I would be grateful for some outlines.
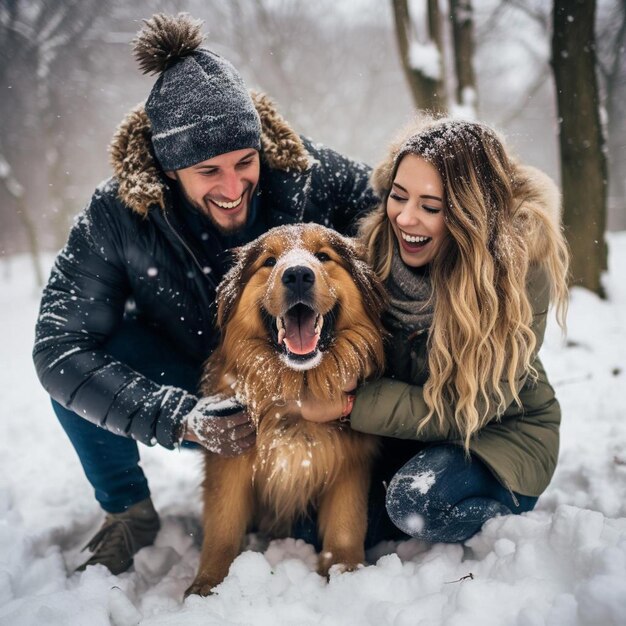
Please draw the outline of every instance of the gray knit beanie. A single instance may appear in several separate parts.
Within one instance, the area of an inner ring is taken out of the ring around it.
[[[145,109],[151,124],[153,149],[161,167],[166,171],[182,169],[224,153],[247,148],[260,149],[261,123],[252,100],[240,75],[230,62],[208,49],[200,48],[203,38],[201,31],[202,22],[193,19],[186,14],[181,13],[176,17],[157,13],[147,20],[134,41],[134,53],[141,70],[147,74],[160,74],[146,102]]]

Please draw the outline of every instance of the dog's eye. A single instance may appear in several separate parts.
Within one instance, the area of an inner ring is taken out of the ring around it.
[[[315,256],[321,263],[326,262],[330,260],[330,256],[327,254],[323,252],[319,252],[315,254]]]
[[[274,267],[276,264],[276,258],[274,257],[269,257],[264,261],[263,266],[266,267]]]

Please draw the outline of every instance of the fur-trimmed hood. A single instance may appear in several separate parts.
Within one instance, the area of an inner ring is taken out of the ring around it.
[[[537,168],[521,164],[512,158],[514,169],[514,197],[518,206],[516,213],[516,222],[527,241],[531,263],[543,260],[550,244],[546,226],[550,226],[559,231],[561,227],[561,193],[551,178]],[[413,135],[423,131],[440,121],[426,116],[419,116],[397,134],[389,145],[386,156],[374,169],[369,182],[379,198],[386,198],[391,188],[396,158],[404,142]],[[499,137],[500,141],[506,146],[503,138]],[[548,219],[539,219],[540,215]]]
[[[156,205],[165,208],[166,188],[165,175],[154,157],[151,144],[151,127],[142,102],[131,110],[118,127],[111,143],[109,150],[114,173],[119,185],[118,196],[121,201],[136,213],[145,216],[151,206]],[[273,101],[265,94],[250,92],[261,121],[262,160],[270,169],[304,172],[310,167],[310,156],[300,137],[279,114]]]

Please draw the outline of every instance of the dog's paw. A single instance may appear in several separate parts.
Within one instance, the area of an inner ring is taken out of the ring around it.
[[[355,571],[363,566],[363,559],[360,555],[334,554],[331,552],[324,552],[319,556],[317,573],[329,579],[330,572],[339,574],[347,572]]]
[[[216,585],[213,581],[207,580],[200,578],[196,578],[192,584],[188,587],[184,594],[185,599],[191,595],[198,595],[204,597],[209,595],[213,595],[213,589]]]
[[[364,567],[363,563],[357,562],[359,563],[338,563],[334,565],[330,568],[329,573],[330,574],[335,572],[339,574],[355,571]]]

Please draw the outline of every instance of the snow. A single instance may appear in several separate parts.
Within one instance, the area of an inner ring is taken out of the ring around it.
[[[328,583],[315,573],[315,554],[311,545],[289,539],[262,545],[258,538],[250,537],[252,549],[240,554],[214,597],[180,599],[194,576],[199,556],[201,459],[199,453],[142,447],[142,459],[163,524],[155,545],[138,553],[134,570],[115,577],[100,566],[67,576],[86,556],[79,551],[101,524],[101,516],[75,455],[53,415],[46,394],[37,381],[29,358],[39,297],[32,283],[29,258],[17,256],[0,262],[0,373],[3,384],[4,417],[0,422],[0,625],[181,626],[237,624],[273,625],[420,625],[481,626],[614,625],[626,623],[626,424],[623,394],[626,372],[626,232],[609,235],[610,271],[604,283],[609,297],[605,302],[578,288],[572,294],[566,346],[555,323],[550,325],[541,355],[563,408],[562,445],[558,469],[550,486],[532,513],[493,519],[465,545],[426,544],[417,540],[380,546],[368,555],[374,564],[350,573],[332,572]]]
[[[435,80],[439,80],[441,75],[441,63],[439,50],[434,42],[421,43],[415,40],[410,43],[409,54],[409,64],[412,69],[418,71],[426,77]]]
[[[215,396],[205,397],[197,401],[193,409],[185,416],[186,424],[186,428],[193,432],[203,446],[212,451],[219,453],[222,451],[222,441],[218,433],[214,431],[214,427],[210,426],[216,421],[211,416],[216,416],[223,417],[234,414],[241,410],[241,405],[237,403],[234,397],[227,397],[216,395]]]
[[[419,493],[423,495],[427,494],[436,481],[436,476],[434,471],[430,470],[429,471],[418,474],[412,477],[411,488],[419,491]]]
[[[464,87],[462,91],[460,103],[453,102],[450,106],[450,110],[449,114],[452,118],[471,121],[477,121],[476,101],[477,99],[476,93],[474,89],[470,87]]]
[[[186,131],[196,126],[197,122],[194,122],[189,124],[178,126],[156,134],[152,138],[156,140],[166,138],[178,133]],[[215,116],[210,116],[212,117],[208,119],[215,119]]]
[[[3,180],[5,185],[12,196],[17,199],[21,198],[24,193],[24,188],[17,180],[13,174],[11,167],[3,155],[0,153],[0,179]]]

